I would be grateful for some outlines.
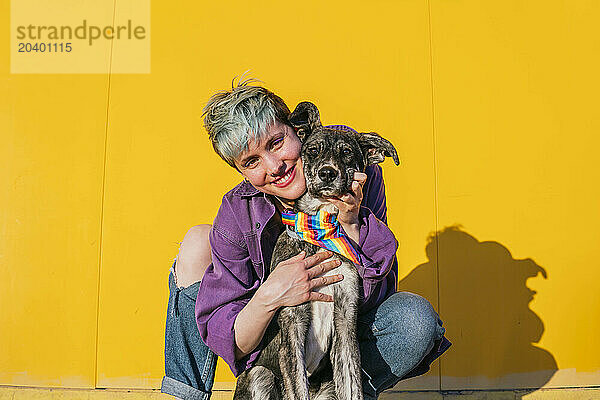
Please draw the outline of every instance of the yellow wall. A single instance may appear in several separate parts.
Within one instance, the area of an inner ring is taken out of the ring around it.
[[[0,31],[0,160],[0,237],[0,385],[67,387],[157,388],[163,373],[163,342],[168,269],[189,226],[212,222],[222,194],[240,180],[212,151],[201,125],[201,108],[211,92],[228,87],[232,77],[249,69],[292,106],[305,99],[317,103],[325,123],[344,123],[361,130],[375,130],[391,140],[399,151],[402,167],[385,164],[390,226],[399,238],[400,287],[424,294],[440,312],[454,345],[428,375],[400,384],[398,388],[441,389],[585,386],[600,384],[600,353],[595,342],[600,325],[600,271],[597,253],[600,219],[600,170],[595,161],[598,146],[600,71],[600,3],[593,1],[408,1],[396,2],[317,2],[287,3],[151,2],[151,74],[10,74],[8,29]],[[219,365],[217,388],[231,388],[233,379],[225,366]],[[9,2],[0,1],[0,24],[9,27]]]

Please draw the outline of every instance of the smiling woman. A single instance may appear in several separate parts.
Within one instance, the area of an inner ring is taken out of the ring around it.
[[[168,313],[165,353],[166,372],[161,391],[183,398],[204,399],[210,397],[217,353],[237,376],[253,366],[265,345],[263,337],[273,317],[281,307],[293,306],[309,301],[333,301],[332,297],[319,291],[321,287],[336,283],[344,277],[336,275],[325,277],[321,276],[339,265],[338,261],[328,260],[332,253],[325,252],[306,257],[304,252],[282,261],[269,273],[274,244],[284,230],[281,211],[290,206],[307,190],[301,155],[302,144],[298,134],[288,119],[290,112],[283,100],[263,87],[249,85],[253,80],[246,80],[231,89],[211,96],[205,109],[205,125],[215,151],[246,179],[225,195],[212,227],[203,226],[201,234],[187,234],[171,272],[169,310],[176,310]],[[441,322],[430,304],[420,296],[394,293],[399,269],[395,255],[398,243],[387,225],[385,191],[380,166],[369,166],[364,173],[356,172],[352,177],[351,192],[330,200],[338,210],[337,219],[356,251],[361,287],[359,309],[361,362],[365,373],[362,384],[366,399],[373,399],[400,380],[427,372],[430,363],[449,347]],[[344,125],[335,129],[352,130]]]

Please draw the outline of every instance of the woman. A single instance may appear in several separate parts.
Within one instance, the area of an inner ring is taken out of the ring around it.
[[[343,276],[319,277],[337,266],[335,261],[327,260],[331,254],[321,253],[306,258],[302,253],[281,263],[266,277],[275,243],[283,228],[280,212],[294,203],[306,190],[300,155],[301,142],[287,120],[290,111],[281,98],[262,87],[249,85],[250,79],[227,91],[215,94],[205,107],[205,124],[215,151],[244,177],[244,181],[225,195],[212,227],[205,225],[192,228],[186,235],[170,275],[170,293],[165,352],[166,376],[163,380],[162,391],[181,398],[206,399],[210,396],[217,354],[223,358],[236,376],[253,365],[264,345],[261,340],[268,325],[279,307],[296,305],[308,301],[332,301],[332,297],[315,291],[319,287],[337,282]],[[366,399],[373,399],[400,380],[425,373],[430,363],[450,346],[438,316],[426,299],[411,293],[395,293],[397,274],[397,242],[386,224],[385,194],[380,166],[371,166],[363,173],[356,173],[352,187],[353,193],[331,200],[339,209],[338,220],[360,256],[361,298],[357,328],[363,373],[363,388]],[[337,129],[352,129],[336,125]]]

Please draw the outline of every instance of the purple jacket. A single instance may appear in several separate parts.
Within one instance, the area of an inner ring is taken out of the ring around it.
[[[222,203],[213,224],[209,239],[212,249],[212,264],[208,267],[200,284],[195,310],[197,323],[201,337],[208,347],[228,364],[236,377],[251,367],[264,347],[263,341],[251,353],[239,360],[235,361],[234,321],[241,309],[246,305],[257,289],[264,281],[269,268],[274,247],[277,239],[284,229],[271,198],[253,187],[249,182],[243,181],[223,197]],[[363,199],[359,213],[359,243],[353,243],[360,256],[361,266],[357,267],[362,282],[362,296],[360,300],[359,313],[364,313],[383,302],[387,297],[396,291],[398,264],[395,256],[398,244],[393,234],[387,226],[387,212],[381,166],[375,165],[366,168],[367,180],[363,188]]]

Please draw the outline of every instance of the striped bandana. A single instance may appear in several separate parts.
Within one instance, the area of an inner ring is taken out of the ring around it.
[[[296,213],[287,210],[282,213],[282,222],[287,225],[293,228],[300,239],[320,247],[330,250],[343,256],[355,263],[360,266],[359,255],[343,232],[335,214],[331,214],[320,210],[317,214],[313,216],[302,212]]]

